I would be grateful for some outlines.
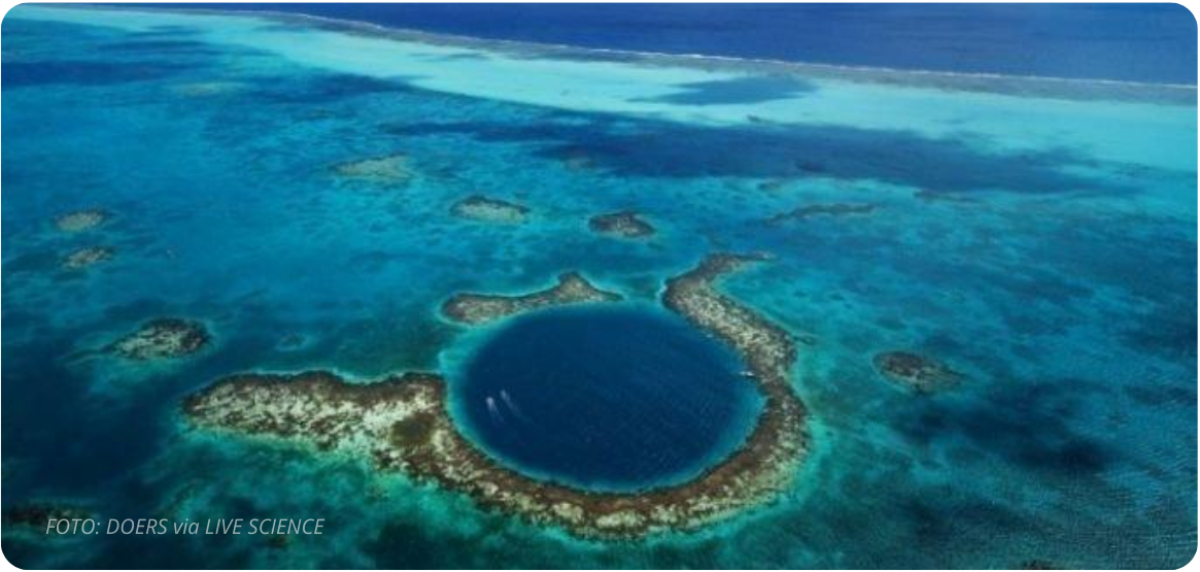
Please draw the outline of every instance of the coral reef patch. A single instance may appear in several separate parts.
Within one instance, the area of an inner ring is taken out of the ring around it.
[[[181,357],[195,353],[205,346],[211,337],[206,328],[198,322],[176,318],[160,318],[143,324],[140,328],[117,341],[110,346],[110,350],[120,356],[132,360],[143,361]]]
[[[937,361],[915,353],[904,351],[891,351],[878,354],[873,360],[874,365],[886,379],[916,392],[926,394],[953,388],[960,384],[964,375]]]
[[[1027,560],[1023,561],[1019,564],[1018,569],[1023,570],[1057,570],[1062,568],[1049,561],[1038,559],[1031,560]]]
[[[81,270],[101,262],[111,259],[115,255],[115,251],[112,247],[98,246],[93,246],[80,249],[71,253],[65,257],[62,263],[62,267],[69,270]]]
[[[42,535],[57,535],[54,527],[50,526],[50,522],[84,520],[95,517],[91,510],[76,505],[48,502],[32,502],[14,506],[4,511],[2,520],[5,527],[13,527]]]
[[[415,176],[415,172],[410,168],[408,156],[401,154],[394,154],[386,156],[342,163],[334,166],[333,170],[336,175],[345,179],[384,185],[406,184]]]
[[[626,210],[607,214],[597,215],[589,219],[589,228],[595,232],[629,238],[640,238],[652,236],[656,231],[652,225],[639,217],[638,213]]]
[[[275,346],[277,350],[285,352],[297,351],[308,346],[313,341],[307,336],[300,333],[293,332],[286,334],[279,339]]]
[[[784,179],[775,178],[760,182],[757,186],[758,190],[775,193],[783,189],[787,185],[788,181]]]
[[[67,232],[81,232],[99,226],[108,220],[111,217],[107,211],[100,209],[89,209],[72,212],[62,215],[55,219],[55,225],[60,231]]]
[[[557,284],[551,288],[523,295],[510,296],[466,293],[456,294],[443,304],[442,311],[445,316],[454,321],[470,324],[477,324],[544,307],[568,304],[618,301],[624,298],[619,294],[598,289],[578,272],[570,272],[559,275]]]
[[[597,169],[598,165],[595,158],[579,150],[567,150],[561,158],[565,167],[571,171],[591,171]]]
[[[830,203],[828,204],[816,204],[800,207],[787,212],[777,214],[767,219],[766,223],[775,225],[794,220],[802,220],[816,216],[832,216],[836,217],[854,215],[864,215],[873,212],[877,206],[873,204],[862,204]]]
[[[453,204],[450,209],[452,214],[458,217],[488,222],[520,223],[524,221],[530,209],[526,206],[502,200],[479,195],[472,195]]]
[[[173,87],[172,91],[180,96],[189,97],[205,97],[225,95],[238,92],[246,88],[244,84],[238,82],[224,81],[210,81],[206,82],[193,82],[180,84]]]

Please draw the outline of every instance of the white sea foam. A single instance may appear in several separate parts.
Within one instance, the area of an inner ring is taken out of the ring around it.
[[[485,400],[488,411],[491,418],[495,423],[501,425],[505,423],[505,421],[497,405],[495,400],[492,396],[488,396]]]
[[[509,395],[506,390],[501,390],[500,395],[503,402],[507,405],[511,412],[519,418],[524,419],[523,413],[512,398]]]

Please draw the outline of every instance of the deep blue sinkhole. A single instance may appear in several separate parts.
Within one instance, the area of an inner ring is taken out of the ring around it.
[[[601,490],[635,490],[675,483],[694,476],[738,447],[752,428],[762,402],[754,386],[740,374],[744,368],[735,354],[721,343],[702,334],[679,317],[653,307],[595,306],[538,312],[512,321],[482,343],[455,384],[457,414],[465,417],[472,436],[503,461],[535,477]]]

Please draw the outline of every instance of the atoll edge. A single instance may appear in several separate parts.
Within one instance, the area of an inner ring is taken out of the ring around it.
[[[286,375],[248,373],[231,376],[184,400],[183,413],[194,427],[304,441],[321,450],[338,449],[369,458],[380,470],[395,470],[470,496],[478,505],[518,516],[537,524],[560,526],[578,536],[593,538],[635,538],[659,531],[692,529],[767,502],[790,485],[807,448],[803,403],[790,387],[789,373],[796,356],[794,343],[782,329],[711,288],[716,279],[757,257],[711,256],[695,270],[669,280],[662,302],[694,325],[729,343],[745,361],[752,375],[746,378],[766,397],[764,407],[752,433],[739,449],[689,482],[636,493],[595,492],[534,479],[500,465],[464,436],[448,414],[445,382],[435,373],[410,373],[370,383],[349,383],[332,373],[320,371]],[[531,296],[555,298],[551,291],[576,292],[587,282],[577,275],[566,274],[557,287]],[[502,298],[505,310],[522,311],[538,307]],[[490,315],[467,314],[482,319]]]

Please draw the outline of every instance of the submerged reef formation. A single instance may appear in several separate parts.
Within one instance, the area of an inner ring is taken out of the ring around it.
[[[787,185],[788,181],[781,179],[771,179],[759,183],[756,187],[760,190],[773,193],[782,190]]]
[[[1028,560],[1021,562],[1017,568],[1021,570],[1057,570],[1061,568],[1048,560],[1034,559],[1032,560]]]
[[[654,227],[639,217],[638,213],[626,210],[592,217],[589,221],[589,228],[595,232],[614,235],[626,238],[640,238],[654,235],[656,231]]]
[[[950,192],[935,191],[926,189],[921,189],[913,193],[913,198],[927,202],[945,202],[961,204],[970,204],[979,202],[975,199]]]
[[[70,270],[81,270],[98,263],[111,259],[115,255],[115,251],[112,247],[96,246],[84,248],[71,253],[63,260],[62,264],[63,268]]]
[[[873,204],[828,203],[830,204],[815,204],[797,208],[787,212],[778,214],[768,218],[766,222],[773,225],[780,224],[792,220],[803,220],[815,216],[841,216],[870,214],[877,206]]]
[[[86,520],[95,516],[91,510],[73,505],[47,502],[32,502],[25,504],[18,505],[3,511],[3,523],[5,527],[13,527],[43,535],[56,535],[54,528],[49,526],[50,522],[81,520]]]
[[[926,394],[953,388],[963,380],[964,375],[939,362],[921,355],[904,351],[891,351],[876,355],[873,361],[876,368],[890,381],[918,392]]]
[[[577,303],[618,301],[622,299],[622,295],[596,288],[580,274],[575,271],[559,275],[557,284],[547,289],[523,295],[510,296],[466,293],[456,294],[445,302],[442,307],[443,314],[454,321],[470,324],[477,324],[544,307]]]
[[[450,209],[452,214],[458,217],[489,222],[495,222],[518,223],[523,222],[530,209],[522,205],[480,195],[472,195],[453,204]]]
[[[285,352],[296,351],[308,346],[311,341],[307,335],[293,332],[283,335],[276,344],[276,349]]]
[[[117,341],[110,346],[110,350],[127,359],[142,361],[182,357],[196,352],[209,342],[210,336],[205,327],[197,322],[175,318],[161,318],[146,323],[140,328]]]
[[[563,163],[570,171],[589,171],[597,168],[597,163],[595,159],[581,150],[570,150],[562,159]]]
[[[406,183],[414,177],[415,173],[408,165],[408,157],[403,154],[394,154],[388,156],[366,159],[338,164],[333,167],[334,172],[340,177],[348,179],[377,184],[401,184]]]
[[[62,215],[55,219],[55,225],[60,231],[67,232],[79,232],[96,227],[107,221],[110,216],[107,211],[100,209],[89,209],[73,212]]]
[[[796,357],[794,344],[782,329],[712,289],[713,281],[755,258],[735,256],[712,256],[695,270],[670,280],[662,302],[694,325],[729,343],[747,363],[750,379],[767,399],[754,431],[740,449],[690,482],[634,493],[597,492],[536,480],[499,465],[460,433],[447,412],[445,381],[433,373],[407,373],[371,383],[349,383],[332,373],[319,371],[287,375],[249,373],[231,376],[184,400],[183,415],[197,428],[304,441],[321,450],[338,450],[364,455],[382,470],[396,470],[470,496],[480,506],[514,514],[535,523],[560,526],[579,536],[595,538],[634,538],[658,531],[691,529],[768,501],[790,485],[807,446],[803,404],[791,389],[788,375]]]
[[[240,82],[228,81],[209,81],[207,82],[194,82],[181,84],[173,87],[173,91],[177,94],[186,97],[205,97],[223,95],[237,92],[247,87]]]

